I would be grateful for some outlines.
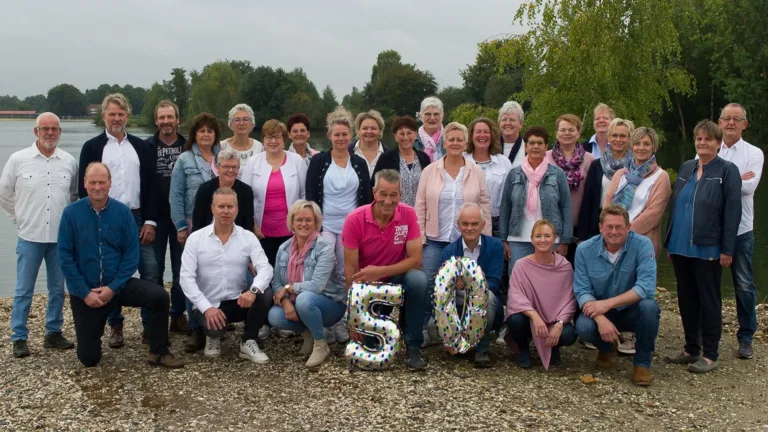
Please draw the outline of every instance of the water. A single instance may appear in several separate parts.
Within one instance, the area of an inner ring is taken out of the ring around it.
[[[9,297],[13,295],[15,284],[16,265],[15,250],[17,237],[15,227],[8,216],[0,213],[0,297]],[[12,153],[32,144],[35,140],[33,132],[34,123],[30,121],[0,120],[0,161],[3,166]],[[768,242],[765,235],[768,228],[765,217],[757,217],[755,223],[755,236],[756,240],[753,263],[756,285],[763,296],[768,296],[768,270]],[[78,160],[81,146],[85,141],[102,132],[102,130],[89,122],[64,121],[62,125],[63,131],[59,146]],[[676,285],[673,270],[664,253],[658,260],[658,285],[674,291]],[[768,201],[764,191],[765,187],[761,185],[758,189],[755,201],[757,216],[768,215]],[[320,131],[314,132],[309,144],[316,149],[326,149],[330,146],[327,139]],[[731,274],[727,269],[723,275],[723,291],[726,296],[733,296]],[[41,271],[38,276],[36,292],[45,292],[45,271]],[[152,130],[135,128],[128,131],[140,137],[146,137],[152,134]],[[386,134],[383,141],[389,145],[394,144],[391,134]],[[170,263],[167,262],[165,280],[170,280]],[[666,216],[662,219],[666,222]]]

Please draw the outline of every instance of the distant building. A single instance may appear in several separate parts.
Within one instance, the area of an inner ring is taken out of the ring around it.
[[[24,119],[28,118],[32,119],[36,118],[37,111],[6,110],[2,110],[0,113],[0,118],[7,118]]]
[[[91,104],[87,106],[87,110],[89,115],[94,115],[98,114],[101,108],[101,104]]]

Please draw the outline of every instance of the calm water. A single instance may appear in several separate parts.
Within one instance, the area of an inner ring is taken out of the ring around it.
[[[756,212],[760,217],[756,218],[755,228],[756,240],[753,262],[757,287],[762,296],[768,296],[768,270],[768,242],[765,235],[767,226],[764,215],[768,214],[768,202],[763,198],[765,187],[761,185],[758,189],[756,200]],[[0,297],[11,297],[15,286],[16,261],[15,252],[17,235],[15,227],[8,216],[0,213]],[[35,139],[32,129],[35,124],[31,121],[0,121],[0,160],[3,166],[12,153],[33,143]],[[82,143],[99,133],[103,130],[88,122],[66,122],[62,124],[63,131],[59,146],[78,159]],[[674,273],[668,261],[663,256],[658,259],[659,265],[658,285],[674,290],[675,286]],[[327,139],[318,132],[314,132],[314,137],[309,141],[313,148],[324,149],[329,147]],[[726,270],[723,276],[723,288],[726,295],[732,295],[732,286],[730,273]],[[46,291],[44,266],[38,277],[36,292]],[[153,132],[146,129],[128,129],[132,133],[143,138],[148,136]],[[384,141],[391,145],[392,137],[386,136]],[[166,271],[165,280],[170,280],[170,270]],[[170,264],[166,263],[166,269],[170,269]]]

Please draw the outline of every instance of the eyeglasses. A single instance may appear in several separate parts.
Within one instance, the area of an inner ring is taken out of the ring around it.
[[[615,133],[611,135],[611,138],[615,139],[618,138],[627,139],[629,136],[626,134],[619,134]]]
[[[235,124],[248,124],[251,122],[250,118],[246,118],[248,117],[244,118],[236,118],[232,120],[232,123]]]
[[[38,127],[37,129],[42,132],[44,133],[53,132],[60,132],[61,130],[61,128],[57,127]]]
[[[282,135],[269,135],[271,136],[266,136],[263,138],[265,142],[272,141],[280,141],[284,138],[283,137]]]
[[[220,169],[223,171],[231,171],[233,172],[238,170],[239,169],[239,165],[237,166],[220,166]]]
[[[732,121],[733,121],[736,123],[746,120],[745,118],[741,117],[735,117],[728,116],[724,117],[720,117],[719,121],[720,120],[724,122],[724,123],[728,123]]]
[[[426,118],[437,118],[441,116],[443,114],[439,113],[423,113],[422,116]]]

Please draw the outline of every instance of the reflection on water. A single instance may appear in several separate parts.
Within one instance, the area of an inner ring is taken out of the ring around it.
[[[16,242],[16,229],[11,220],[5,215],[0,215],[0,297],[11,297],[15,286],[16,260],[15,254]],[[33,132],[34,122],[28,121],[2,120],[0,124],[0,160],[3,166],[12,153],[33,143],[35,139]],[[757,217],[755,221],[755,246],[753,264],[756,285],[763,296],[768,296],[768,288],[764,288],[768,282],[768,244],[765,235],[766,224],[765,217]],[[85,141],[102,132],[102,130],[89,122],[76,122],[66,121],[62,123],[63,132],[59,146],[71,154],[77,159],[82,145]],[[674,272],[664,253],[658,259],[658,285],[675,291]],[[765,187],[759,186],[755,201],[756,215],[768,215],[768,203],[763,199]],[[309,143],[313,148],[321,150],[329,148],[329,142],[322,132],[314,131]],[[733,296],[733,291],[730,271],[723,271],[723,291],[726,296]],[[45,273],[44,266],[38,277],[36,292],[45,292]],[[142,137],[147,137],[153,132],[146,129],[130,129],[129,132]],[[386,144],[394,146],[394,141],[390,132],[382,139]],[[165,280],[170,280],[170,263],[167,261]],[[666,224],[666,214],[663,222]]]

